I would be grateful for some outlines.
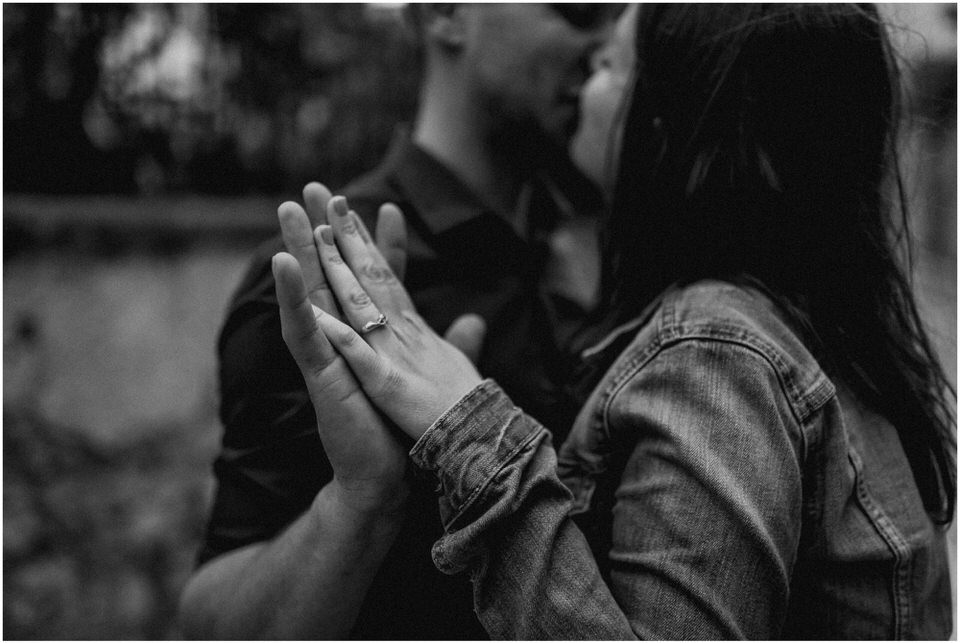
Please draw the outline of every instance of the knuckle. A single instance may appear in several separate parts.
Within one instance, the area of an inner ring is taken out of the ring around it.
[[[295,330],[291,330],[291,339],[299,345],[308,346],[317,342],[317,328],[315,324],[307,327],[300,327]]]
[[[406,381],[399,371],[395,368],[391,367],[387,367],[379,380],[375,391],[370,395],[375,399],[385,399],[395,396],[403,387]]]
[[[288,240],[287,243],[292,254],[296,256],[315,253],[316,251],[312,236],[302,237],[298,237]]]
[[[378,284],[387,284],[394,283],[396,280],[390,268],[386,265],[373,261],[366,263],[358,269],[359,274],[369,283]]]
[[[421,316],[413,310],[402,310],[402,316],[409,325],[418,331],[422,332],[428,327]]]
[[[285,343],[291,348],[303,345],[307,345],[313,334],[313,329],[306,329],[301,326],[294,326],[287,324],[283,324],[281,330],[281,335]]]
[[[350,328],[339,330],[338,333],[338,343],[345,348],[351,348],[357,345],[360,340],[360,336]]]
[[[325,383],[320,388],[321,390],[331,383],[328,378],[330,367],[340,358],[334,355],[332,356],[318,356],[304,366],[305,377],[308,381],[321,382]]]
[[[321,393],[326,391],[336,386],[343,378],[343,373],[331,373],[331,367],[342,358],[333,354],[328,360],[318,360],[310,364],[304,369],[307,380],[314,383],[315,391]]]
[[[368,294],[363,290],[358,288],[351,291],[348,295],[348,299],[352,305],[359,308],[368,306],[372,304],[372,302]]]
[[[330,288],[328,284],[325,280],[317,280],[311,287],[308,294],[311,295],[321,295],[326,296],[330,292]]]

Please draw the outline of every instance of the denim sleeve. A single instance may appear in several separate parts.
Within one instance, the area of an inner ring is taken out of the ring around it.
[[[445,534],[433,547],[434,562],[441,571],[452,574],[469,567],[474,585],[474,603],[479,619],[492,639],[634,639],[630,626],[598,572],[589,547],[582,534],[566,516],[572,497],[556,475],[556,459],[549,432],[513,404],[497,385],[488,379],[440,418],[413,447],[411,457],[419,467],[437,472],[443,493],[440,508]]]
[[[469,566],[473,576],[476,610],[492,638],[599,639],[774,638],[785,616],[791,573],[800,530],[800,474],[795,440],[799,430],[774,368],[749,347],[708,341],[684,341],[662,351],[624,381],[606,410],[611,437],[631,450],[616,492],[609,579],[602,578],[586,540],[568,515],[572,499],[556,475],[556,461],[548,432],[516,408],[495,385],[487,381],[438,420],[411,451],[416,463],[438,473],[444,494],[440,505],[446,533],[434,546],[434,561],[441,570],[452,572]]]

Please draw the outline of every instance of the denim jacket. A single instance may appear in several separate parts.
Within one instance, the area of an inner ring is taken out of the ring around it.
[[[654,310],[615,332],[591,351],[595,355],[629,341],[582,409],[569,438],[555,455],[549,432],[517,408],[492,381],[486,380],[436,421],[410,452],[415,463],[439,476],[444,535],[433,547],[434,562],[442,572],[471,571],[476,611],[491,637],[513,639],[947,638],[953,623],[945,533],[934,526],[925,512],[893,425],[863,407],[823,371],[769,299],[754,289],[718,282],[702,282],[666,293]]]

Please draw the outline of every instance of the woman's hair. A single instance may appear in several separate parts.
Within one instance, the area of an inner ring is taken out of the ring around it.
[[[940,524],[951,521],[956,499],[954,417],[947,395],[954,395],[924,332],[909,285],[898,263],[896,231],[906,234],[905,217],[895,226],[894,213],[904,211],[895,150],[899,94],[896,69],[883,24],[872,5],[786,4],[642,4],[639,11],[636,36],[637,72],[626,118],[610,218],[605,230],[602,295],[618,322],[633,316],[668,286],[708,277],[761,283],[792,319],[827,372],[896,426],[928,513]]]

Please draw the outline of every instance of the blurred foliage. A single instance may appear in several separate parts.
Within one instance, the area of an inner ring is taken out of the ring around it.
[[[4,4],[4,183],[6,192],[151,194],[185,192],[216,194],[275,193],[298,190],[307,180],[320,179],[337,186],[375,164],[383,152],[397,123],[412,118],[416,96],[416,53],[396,5],[378,4]]]

